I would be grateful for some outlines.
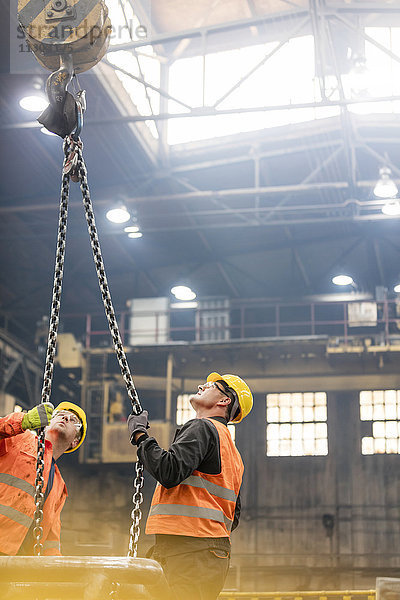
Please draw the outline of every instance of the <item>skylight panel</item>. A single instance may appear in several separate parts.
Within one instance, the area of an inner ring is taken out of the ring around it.
[[[122,50],[107,53],[107,60],[116,67],[116,74],[141,115],[158,114],[160,110],[160,98],[159,93],[148,87],[147,88],[135,78],[141,79],[158,88],[160,84],[160,64],[156,57],[152,45],[140,47],[140,52],[129,50]],[[106,0],[112,25],[112,32],[110,42],[110,46],[126,43],[138,39],[137,32],[141,24],[135,14],[129,0]],[[153,136],[158,139],[158,133],[154,121],[149,120],[145,122]],[[122,69],[125,73],[117,69]]]

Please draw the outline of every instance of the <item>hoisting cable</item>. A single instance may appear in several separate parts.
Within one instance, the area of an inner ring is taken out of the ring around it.
[[[50,401],[58,330],[64,263],[67,224],[69,189],[69,175],[63,172],[61,191],[55,264],[49,330],[41,398],[41,403]],[[40,557],[43,546],[41,542],[43,531],[41,524],[43,516],[43,504],[44,496],[43,492],[44,480],[43,474],[44,466],[45,438],[45,429],[41,428],[38,433],[38,449],[36,469],[35,492],[34,500],[36,508],[34,515],[34,527],[33,532],[36,542],[34,546],[34,554]],[[68,148],[65,141],[64,146],[64,167],[68,157]]]
[[[108,284],[97,231],[87,178],[87,172],[82,152],[83,145],[80,139],[75,141],[73,136],[70,136],[67,141],[71,153],[76,153],[77,159],[76,173],[80,184],[92,251],[105,311],[118,362],[132,406],[133,414],[141,414],[142,409],[129,367],[122,343]],[[138,459],[135,466],[136,472],[134,482],[134,492],[132,500],[134,506],[131,514],[132,518],[128,555],[135,558],[137,554],[137,546],[140,533],[140,520],[142,515],[140,507],[143,500],[142,489],[144,480],[143,475],[143,466]]]
[[[65,250],[69,188],[70,178],[74,177],[80,184],[92,251],[105,311],[117,358],[134,414],[141,414],[142,409],[129,367],[123,346],[108,284],[97,231],[87,178],[87,171],[82,152],[83,145],[79,137],[75,140],[74,133],[64,139],[64,158],[56,255],[50,324],[41,402],[48,402],[50,398],[58,329]],[[44,483],[43,474],[44,464],[45,434],[43,428],[38,435],[37,477],[35,483],[35,501],[36,509],[34,517],[35,524],[34,533],[36,540],[34,551],[36,555],[40,556],[42,548],[40,541],[42,534],[41,522],[43,517],[42,505],[43,501],[43,487]],[[140,506],[143,500],[142,488],[144,483],[143,466],[138,459],[135,466],[134,491],[132,499],[133,505],[129,544],[128,557],[137,558],[137,549],[140,532],[140,522],[142,514]]]

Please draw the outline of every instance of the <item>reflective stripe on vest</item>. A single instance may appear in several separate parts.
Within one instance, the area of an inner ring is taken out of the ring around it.
[[[30,517],[11,507],[0,504],[0,514],[19,524],[29,528],[32,522],[33,522],[33,518]]]
[[[201,507],[175,504],[156,504],[151,507],[149,514],[149,516],[157,515],[178,516],[200,518],[216,521],[225,524],[227,530],[230,531],[232,526],[232,521],[225,516],[222,510]]]
[[[206,489],[209,493],[213,495],[229,501],[236,502],[237,496],[234,491],[223,487],[207,480],[197,475],[192,475],[180,483],[183,485],[189,485],[193,487],[202,488]]]
[[[34,497],[35,493],[35,487],[28,482],[13,475],[5,473],[0,473],[0,483],[3,483],[19,489]]]

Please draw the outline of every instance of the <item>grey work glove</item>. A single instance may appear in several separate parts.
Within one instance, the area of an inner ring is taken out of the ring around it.
[[[132,445],[136,445],[135,435],[139,433],[147,433],[146,431],[150,426],[148,420],[148,411],[144,410],[141,414],[137,415],[131,414],[128,417],[127,424],[129,433],[130,441]]]

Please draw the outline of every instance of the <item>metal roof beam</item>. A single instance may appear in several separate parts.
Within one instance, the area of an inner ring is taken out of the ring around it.
[[[177,42],[189,38],[199,38],[212,34],[223,33],[239,29],[243,29],[258,25],[269,24],[276,22],[291,21],[296,17],[301,18],[308,15],[308,11],[305,7],[300,7],[292,11],[284,11],[235,21],[231,21],[193,28],[186,30],[176,32],[172,32],[151,36],[145,39],[127,43],[114,45],[108,49],[108,52],[112,52],[137,48],[150,45],[154,46],[171,42]]]
[[[133,122],[157,121],[168,119],[173,119],[216,116],[235,114],[242,114],[262,112],[271,112],[302,109],[319,108],[350,106],[360,104],[371,104],[384,102],[399,101],[400,95],[390,96],[359,99],[342,99],[331,101],[311,102],[276,105],[215,110],[211,107],[199,107],[193,108],[190,112],[178,113],[165,113],[142,115],[123,115],[107,118],[87,120],[84,127],[96,126],[101,125],[101,126]],[[34,120],[14,123],[5,123],[0,125],[0,130],[27,129],[36,129],[42,126]]]

